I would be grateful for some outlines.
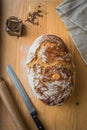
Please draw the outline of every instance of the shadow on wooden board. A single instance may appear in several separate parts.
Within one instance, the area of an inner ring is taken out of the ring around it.
[[[1,62],[1,46],[2,42],[1,33],[2,28],[1,30],[2,26],[2,0],[0,0],[0,64]],[[1,73],[1,64],[0,66],[0,75]]]

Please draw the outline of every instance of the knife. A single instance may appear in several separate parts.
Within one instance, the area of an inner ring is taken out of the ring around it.
[[[20,95],[24,101],[24,102],[28,109],[30,113],[30,114],[32,117],[38,129],[39,130],[45,130],[42,124],[38,118],[37,116],[37,112],[36,112],[35,108],[31,102],[29,98],[22,85],[16,74],[13,70],[10,65],[7,65],[6,68],[6,70],[9,76],[13,82]]]

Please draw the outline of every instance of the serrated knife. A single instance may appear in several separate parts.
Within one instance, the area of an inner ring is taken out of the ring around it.
[[[33,119],[38,129],[39,130],[45,130],[42,124],[39,119],[38,119],[36,110],[32,103],[31,102],[29,98],[22,85],[16,74],[13,70],[10,65],[7,65],[6,68],[6,70],[8,74],[15,86],[23,100],[29,111],[31,116],[32,116]]]

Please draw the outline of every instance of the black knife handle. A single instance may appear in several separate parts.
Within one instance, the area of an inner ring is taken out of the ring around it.
[[[42,124],[38,118],[37,117],[37,113],[36,112],[32,112],[31,115],[35,123],[38,128],[38,130],[45,130]]]

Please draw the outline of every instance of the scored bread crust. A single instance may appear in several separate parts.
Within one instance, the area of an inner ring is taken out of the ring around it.
[[[73,63],[72,56],[71,54],[64,43],[62,39],[55,35],[49,35],[45,34],[47,35],[43,35],[37,38],[31,46],[28,53],[27,60],[27,71],[28,79],[30,86],[37,97],[38,98],[46,104],[49,105],[59,105],[61,104],[69,98],[74,88],[75,76],[75,70],[74,72],[75,67]]]

